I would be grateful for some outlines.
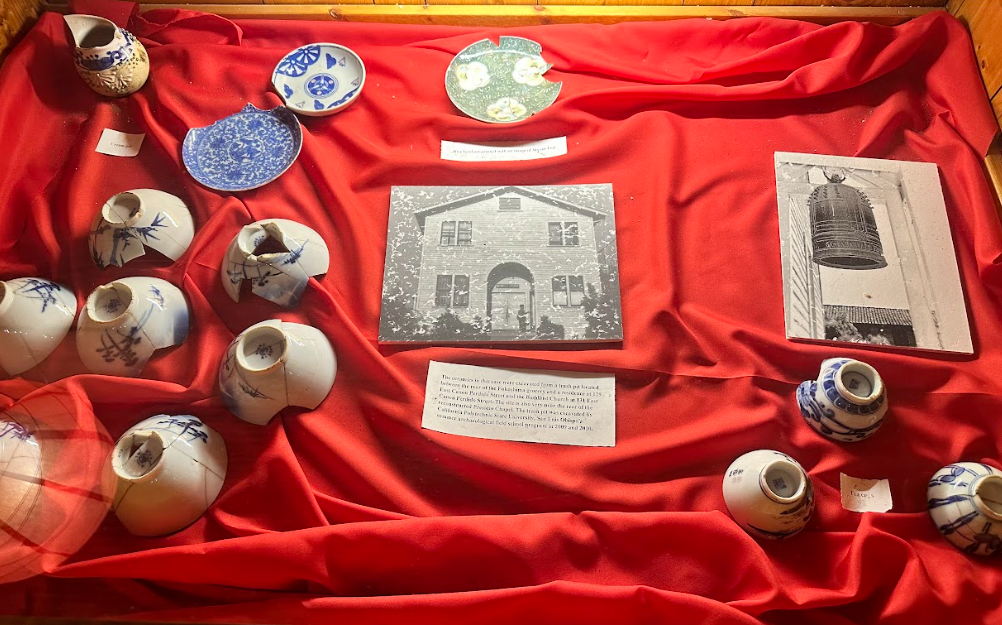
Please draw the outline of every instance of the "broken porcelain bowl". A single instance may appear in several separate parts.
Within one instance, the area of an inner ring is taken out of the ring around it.
[[[313,409],[317,408],[331,390],[337,371],[336,356],[327,338],[317,329],[310,326],[276,320],[269,320],[251,326],[232,341],[219,369],[219,386],[224,402],[232,413],[242,420],[259,425],[264,425],[281,410],[289,405]]]
[[[144,255],[146,245],[174,261],[178,260],[188,248],[194,235],[194,225],[188,208],[180,199],[170,194],[155,189],[135,189],[117,194],[107,201],[96,218],[89,235],[89,242],[91,257],[99,268],[114,266],[120,267],[131,260]]]
[[[197,520],[215,500],[222,488],[227,468],[227,450],[222,437],[198,418],[188,415],[175,416],[159,415],[141,422],[126,432],[118,441],[112,453],[111,469],[117,481],[112,510],[130,533],[140,536],[160,536],[181,530]]]
[[[120,279],[97,288],[89,296],[78,323],[76,335],[78,352],[84,365],[93,373],[131,377],[138,376],[154,351],[183,343],[189,331],[189,308],[183,293],[175,286],[161,279],[144,277],[131,277]]]
[[[329,267],[330,258],[328,248],[319,234],[311,228],[290,220],[282,219],[267,219],[244,226],[228,246],[221,270],[221,278],[226,291],[235,302],[239,301],[241,284],[248,279],[251,283],[253,293],[287,308],[297,306],[308,283],[310,277],[326,273]]]
[[[56,349],[68,332],[76,315],[77,303],[74,293],[69,289],[51,281],[33,277],[25,277],[0,282],[0,367],[11,376],[17,375],[39,364]]]

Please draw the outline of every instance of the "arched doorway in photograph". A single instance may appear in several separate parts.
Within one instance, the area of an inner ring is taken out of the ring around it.
[[[531,271],[521,263],[508,262],[497,265],[489,272],[487,283],[487,317],[491,336],[497,337],[515,337],[521,334],[532,333],[535,326],[534,305],[534,280]]]

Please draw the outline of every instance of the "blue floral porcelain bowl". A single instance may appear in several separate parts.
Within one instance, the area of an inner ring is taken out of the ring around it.
[[[241,111],[220,120],[209,126],[189,130],[182,148],[183,161],[190,174],[203,185],[221,191],[245,191],[262,186],[276,179],[286,171],[298,157],[302,144],[302,129],[294,114],[285,107],[277,107],[271,110],[261,110],[248,103]]]
[[[286,103],[287,107],[298,114],[315,117],[329,115],[344,109],[356,100],[363,88],[365,79],[365,67],[358,55],[346,47],[330,43],[317,43],[300,47],[288,53],[277,65],[272,76],[272,84]]]

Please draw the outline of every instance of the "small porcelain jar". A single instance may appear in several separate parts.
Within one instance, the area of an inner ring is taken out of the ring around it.
[[[145,254],[146,245],[174,261],[181,257],[188,248],[193,238],[194,230],[193,220],[187,207],[180,199],[170,194],[152,189],[135,189],[117,194],[106,202],[97,216],[89,234],[89,242],[91,257],[99,268],[114,266],[120,267],[129,261]]]
[[[90,15],[65,15],[64,20],[72,36],[75,48],[74,59],[77,71],[91,89],[102,95],[116,97],[125,96],[139,90],[148,78],[150,67],[148,56],[144,47],[130,32],[119,28],[110,20]]]
[[[76,315],[77,303],[74,293],[67,288],[51,281],[33,277],[27,277],[6,281],[0,281],[0,367],[11,376],[17,375],[39,364],[56,349],[68,332]]]
[[[216,499],[224,482],[227,466],[227,451],[222,437],[198,418],[188,415],[175,416],[159,415],[141,422],[126,432],[118,441],[112,453],[111,468],[117,483],[112,509],[129,532],[139,536],[160,536],[178,531],[196,521]]]
[[[985,464],[970,462],[957,462],[942,468],[930,480],[927,491],[928,511],[933,522],[942,535],[960,549],[967,553],[981,555],[991,555],[1002,549],[1002,471]]]
[[[221,271],[221,278],[225,289],[235,302],[239,302],[241,285],[246,280],[250,281],[254,293],[286,308],[297,306],[310,278],[327,272],[329,267],[329,250],[320,235],[311,228],[290,220],[280,219],[270,219],[256,222],[244,227],[231,242],[227,249]]]
[[[842,442],[853,442],[863,440],[873,435],[882,424],[888,408],[886,392],[881,378],[873,367],[860,361],[846,358],[834,358],[823,361],[818,379],[802,382],[797,391],[797,400],[801,413],[808,424],[822,435],[830,439]]]
[[[232,413],[242,420],[259,425],[264,425],[281,410],[289,405],[316,409],[331,390],[337,370],[336,356],[327,338],[316,328],[300,324],[271,320],[255,324],[241,333],[230,345],[219,369],[219,385],[223,400]]]
[[[746,453],[735,460],[727,469],[723,482],[723,495],[729,513],[740,526],[752,536],[773,539],[782,539],[800,532],[806,525],[814,509],[814,498],[811,480],[801,466],[791,457],[781,452],[763,449]]]
[[[90,294],[79,320],[76,335],[78,352],[85,366],[94,373],[132,377],[138,376],[155,351],[183,343],[189,331],[189,308],[183,293],[175,286],[161,279],[144,277],[131,277],[120,279],[97,288]]]

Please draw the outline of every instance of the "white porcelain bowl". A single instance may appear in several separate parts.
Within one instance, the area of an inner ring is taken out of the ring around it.
[[[1002,549],[1002,471],[985,464],[970,462],[957,462],[942,468],[933,476],[928,485],[927,496],[928,511],[933,522],[944,537],[965,553],[981,555],[992,555]]]
[[[330,43],[316,43],[300,47],[290,52],[278,62],[272,74],[272,83],[288,108],[301,115],[317,117],[329,115],[344,109],[357,99],[363,88],[366,74],[364,63],[356,53],[341,45]]]
[[[232,341],[219,369],[219,386],[224,402],[233,414],[245,421],[262,426],[281,410],[289,405],[316,409],[331,390],[337,371],[336,356],[327,338],[317,329],[307,325],[271,320],[252,325]]]
[[[34,277],[27,277],[0,282],[0,367],[11,376],[17,375],[39,364],[54,351],[66,335],[73,323],[77,309],[76,297],[70,289],[51,281]]]
[[[130,277],[117,280],[99,287],[90,294],[78,322],[76,336],[78,352],[84,365],[94,373],[132,377],[138,376],[155,351],[183,343],[189,331],[189,308],[183,293],[175,286],[161,279],[145,277]]]
[[[112,510],[129,532],[141,536],[160,536],[178,531],[196,521],[216,499],[224,482],[227,466],[227,450],[222,437],[198,418],[188,415],[175,416],[159,415],[140,422],[121,436],[112,452],[111,465],[117,484]]]
[[[241,286],[245,280],[250,280],[252,293],[287,308],[298,305],[311,277],[326,273],[329,267],[330,257],[327,245],[315,230],[291,220],[279,219],[269,219],[256,222],[242,228],[228,246],[220,272],[223,285],[229,295],[235,302],[239,302]]]
[[[723,482],[723,494],[727,509],[736,522],[752,536],[771,539],[783,539],[800,532],[806,525],[814,509],[814,498],[811,480],[801,466],[791,457],[778,451],[763,449],[743,454],[728,467]]]
[[[162,191],[151,189],[135,189],[114,195],[103,206],[92,226],[89,235],[89,244],[91,256],[97,266],[103,269],[109,266],[121,267],[129,261],[145,254],[146,245],[174,261],[181,257],[188,248],[194,236],[194,224],[187,206],[178,198]]]

